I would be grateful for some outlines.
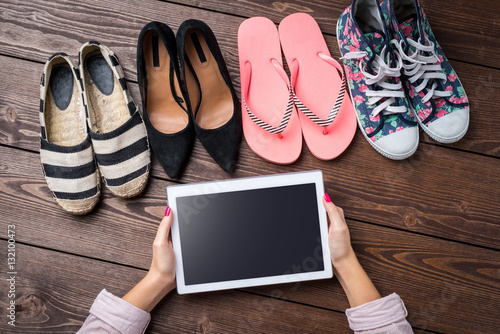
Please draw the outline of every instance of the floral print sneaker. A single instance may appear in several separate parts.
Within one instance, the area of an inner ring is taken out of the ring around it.
[[[432,138],[438,142],[447,143],[456,142],[464,136],[468,128],[469,120],[469,103],[463,87],[456,74],[435,38],[420,4],[418,0],[385,0],[381,5],[385,20],[393,39],[392,43],[398,48],[399,55],[403,60],[403,81],[414,112],[422,129]]]
[[[351,6],[346,9],[337,22],[337,36],[352,100],[360,129],[367,140],[379,153],[391,159],[400,160],[410,156],[417,150],[419,138],[417,122],[412,112],[400,80],[402,61],[397,51],[390,42],[390,38],[377,0],[354,0]]]

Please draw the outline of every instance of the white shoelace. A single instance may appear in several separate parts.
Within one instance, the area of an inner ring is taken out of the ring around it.
[[[407,38],[407,42],[417,50],[413,52],[409,47],[408,54],[405,53],[402,46],[403,40],[398,42],[395,39],[391,40],[391,44],[394,44],[397,48],[401,57],[409,63],[406,64],[403,62],[402,66],[405,74],[407,76],[412,84],[422,78],[422,81],[415,89],[417,93],[421,92],[427,86],[430,79],[440,79],[445,83],[447,80],[446,74],[442,72],[442,68],[438,57],[435,52],[434,45],[426,36],[425,38],[425,45],[421,44],[419,38],[418,43],[411,38]],[[434,80],[426,95],[422,98],[422,102],[427,103],[431,98],[435,99],[438,98],[451,96],[452,92],[450,91],[442,91],[437,89],[437,84]],[[424,56],[424,52],[430,53],[430,56]]]
[[[375,90],[367,89],[365,93],[368,98],[367,105],[373,105],[385,98],[387,99],[374,108],[371,114],[372,117],[376,117],[380,112],[384,115],[402,113],[406,112],[406,106],[393,106],[397,98],[405,98],[401,82],[395,83],[387,82],[389,78],[396,77],[401,77],[402,61],[400,54],[395,51],[396,59],[396,67],[389,67],[390,58],[386,51],[385,45],[380,56],[376,55],[371,67],[374,74],[368,73],[364,68],[366,64],[363,59],[367,56],[367,52],[362,51],[358,52],[348,52],[340,59],[361,59],[359,66],[361,72],[365,77],[366,85],[373,85],[381,89]]]

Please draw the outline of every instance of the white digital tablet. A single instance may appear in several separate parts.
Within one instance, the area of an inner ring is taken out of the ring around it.
[[[326,213],[322,203],[324,191],[322,171],[294,173],[168,186],[167,189],[168,203],[173,212],[172,239],[176,262],[177,289],[180,294],[256,286],[328,278],[333,277],[328,244]]]

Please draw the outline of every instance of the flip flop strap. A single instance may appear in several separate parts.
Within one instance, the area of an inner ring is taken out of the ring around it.
[[[247,95],[249,87],[251,74],[251,65],[248,61],[245,66],[245,83],[244,87],[247,88],[242,95],[242,100],[245,106],[247,113],[252,121],[254,121],[258,126],[267,131],[273,134],[279,134],[284,131],[289,122],[291,115],[293,111],[294,101],[294,95],[291,86],[287,84],[289,87],[289,97],[287,105],[286,110],[280,123],[277,127],[275,127],[262,120],[251,111],[246,102],[245,96]],[[281,66],[276,60],[273,64],[282,78],[288,80],[286,73]]]
[[[286,110],[282,119],[278,127],[274,127],[266,122],[262,120],[251,111],[246,103],[245,99],[243,97],[243,102],[250,119],[263,129],[273,134],[279,134],[284,131],[291,117],[293,110],[294,101],[292,89],[290,87],[289,92],[289,99],[287,105]]]
[[[320,126],[325,127],[329,126],[333,121],[337,115],[339,109],[344,99],[346,85],[344,77],[343,72],[339,64],[334,59],[329,56],[322,53],[318,53],[318,56],[334,67],[340,72],[342,81],[341,86],[334,105],[331,110],[330,113],[326,119],[322,119],[308,109],[297,97],[294,88],[292,91],[294,100],[296,107],[312,121],[316,124]],[[295,81],[298,71],[298,61],[294,61],[292,65],[292,86],[295,87]]]

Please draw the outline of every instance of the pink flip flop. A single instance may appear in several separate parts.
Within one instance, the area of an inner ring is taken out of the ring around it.
[[[241,82],[242,121],[244,136],[249,146],[257,155],[266,160],[279,164],[289,164],[295,161],[300,155],[302,148],[302,134],[299,119],[294,104],[293,96],[288,77],[283,68],[282,57],[278,32],[274,23],[269,19],[262,17],[254,17],[244,21],[239,27],[238,36],[238,46]]]
[[[355,112],[346,92],[345,81],[342,68],[338,62],[332,58],[317,22],[310,15],[303,13],[297,13],[288,16],[282,20],[279,26],[279,32],[282,49],[291,72],[291,83],[304,137],[307,145],[313,155],[322,160],[330,160],[341,154],[350,144],[357,128]]]

